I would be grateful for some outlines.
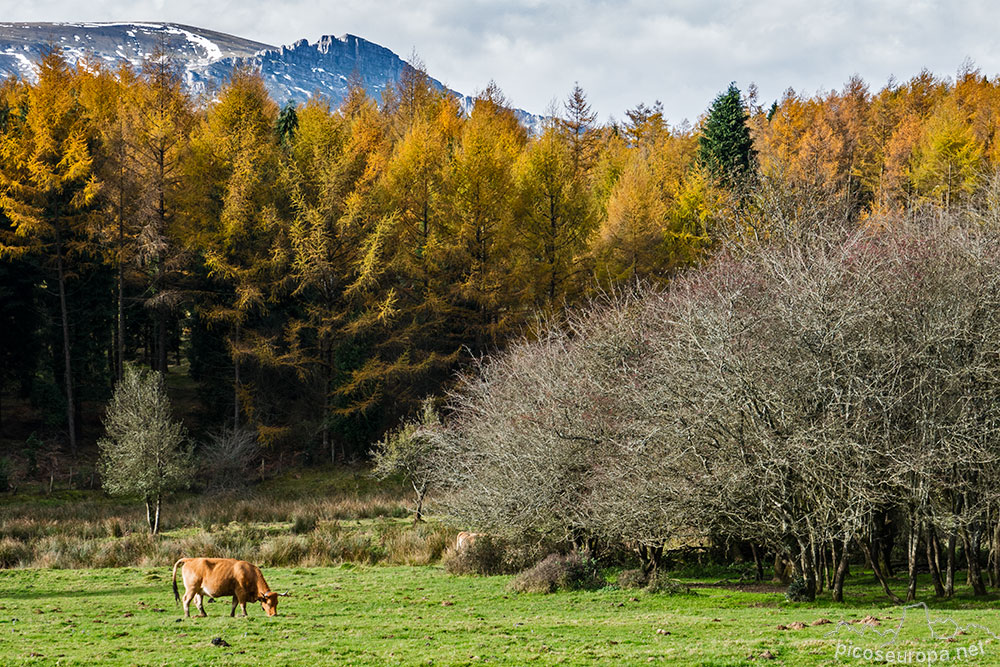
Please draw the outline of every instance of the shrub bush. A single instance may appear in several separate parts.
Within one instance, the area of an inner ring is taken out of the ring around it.
[[[605,583],[597,571],[596,564],[588,555],[573,552],[567,555],[551,554],[534,566],[519,573],[508,585],[512,591],[524,593],[550,593],[560,590],[594,589],[602,587]]]
[[[31,566],[56,569],[76,569],[90,567],[93,561],[93,557],[98,548],[98,542],[94,540],[88,540],[73,536],[53,535],[40,539],[35,548],[36,556]]]
[[[121,538],[115,538],[104,541],[95,549],[90,562],[87,566],[100,568],[109,567],[123,567],[136,565],[156,552],[156,540],[147,533],[134,533]]]
[[[792,580],[785,594],[786,598],[789,602],[812,602],[815,596],[809,595],[805,579],[800,576]]]
[[[445,562],[445,570],[451,574],[464,575],[476,574],[488,576],[509,573],[510,571],[505,558],[506,546],[503,541],[498,538],[488,535],[481,535],[470,545],[461,550],[453,551]]]
[[[640,589],[645,587],[649,582],[649,576],[643,569],[630,569],[628,570],[623,570],[618,576],[616,583],[618,588],[627,589]]]
[[[291,530],[292,534],[297,535],[309,533],[315,530],[318,522],[316,517],[311,515],[296,515],[293,519],[293,524]]]
[[[21,541],[10,537],[5,537],[0,542],[0,568],[11,568],[29,564],[33,558],[33,554],[31,549],[28,545]]]
[[[209,440],[204,446],[201,453],[202,473],[208,481],[209,488],[218,491],[231,491],[245,487],[256,477],[253,473],[253,467],[260,457],[260,445],[256,431],[243,428],[227,428],[212,434]]]
[[[650,575],[649,580],[644,590],[650,593],[672,595],[682,595],[693,594],[692,590],[677,580],[669,577],[666,573],[657,571]]]
[[[284,567],[298,565],[309,552],[309,544],[305,537],[297,536],[289,536],[285,535],[269,539],[262,544],[259,551],[259,560],[266,565]]]

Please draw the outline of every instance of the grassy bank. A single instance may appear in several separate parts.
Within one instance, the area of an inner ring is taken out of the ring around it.
[[[838,642],[874,648],[883,640],[850,634],[835,623],[874,617],[880,630],[892,627],[903,617],[902,610],[882,604],[874,586],[855,584],[846,605],[787,603],[777,591],[750,592],[721,588],[695,588],[694,594],[666,595],[608,588],[590,592],[566,592],[549,595],[510,593],[507,577],[454,577],[435,567],[345,567],[332,568],[269,568],[264,571],[273,589],[294,591],[271,619],[255,606],[249,619],[230,619],[227,601],[206,605],[210,618],[177,620],[183,615],[173,601],[167,569],[11,570],[0,572],[0,664],[90,665],[415,664],[623,664],[738,665],[769,664],[802,665],[846,664],[836,656]],[[903,650],[954,650],[983,641],[986,657],[969,657],[965,664],[1000,664],[1000,648],[985,631],[971,628],[954,642],[930,639],[921,613],[910,611],[895,646]],[[947,617],[963,625],[979,623],[996,632],[1000,629],[991,602],[963,598],[932,605],[934,617]],[[212,645],[218,636],[231,646]],[[821,618],[834,623],[813,626]]]

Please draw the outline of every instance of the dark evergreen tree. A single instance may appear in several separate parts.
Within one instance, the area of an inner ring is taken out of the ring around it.
[[[717,97],[710,108],[699,141],[699,157],[701,161],[719,181],[728,186],[744,179],[754,171],[756,153],[747,123],[749,116],[742,103],[740,91],[733,82],[728,89]]]
[[[294,102],[289,102],[279,113],[276,124],[276,132],[278,139],[281,144],[286,146],[290,144],[298,127],[298,119],[297,112]]]

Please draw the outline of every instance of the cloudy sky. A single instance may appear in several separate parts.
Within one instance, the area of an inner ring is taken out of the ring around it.
[[[405,58],[415,50],[431,74],[456,90],[472,94],[494,79],[517,107],[543,113],[553,100],[562,100],[578,81],[603,121],[641,103],[661,100],[670,123],[696,119],[732,80],[745,90],[752,81],[758,85],[760,103],[767,105],[789,87],[808,94],[839,87],[856,72],[878,89],[893,75],[904,81],[925,67],[939,75],[952,76],[968,57],[988,75],[1000,74],[1000,6],[988,0],[956,3],[918,0],[619,0],[191,0],[86,0],[0,0],[0,16],[6,21],[171,21],[217,30],[276,45],[289,43],[304,37],[315,42],[320,35],[352,33],[388,47]]]

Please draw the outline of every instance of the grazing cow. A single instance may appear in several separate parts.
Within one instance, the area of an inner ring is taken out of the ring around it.
[[[459,552],[466,550],[474,544],[478,538],[483,537],[486,533],[481,533],[462,531],[457,534],[455,550]]]
[[[229,558],[181,558],[175,564],[173,570],[173,589],[176,601],[180,601],[176,577],[178,565],[182,566],[182,576],[185,587],[183,602],[185,617],[189,617],[189,604],[193,600],[202,617],[207,616],[203,606],[203,596],[214,598],[232,595],[232,605],[231,616],[235,616],[235,611],[238,603],[244,617],[248,616],[246,606],[247,602],[259,602],[268,616],[275,616],[279,597],[289,595],[289,593],[279,594],[271,591],[258,567],[247,562]]]

